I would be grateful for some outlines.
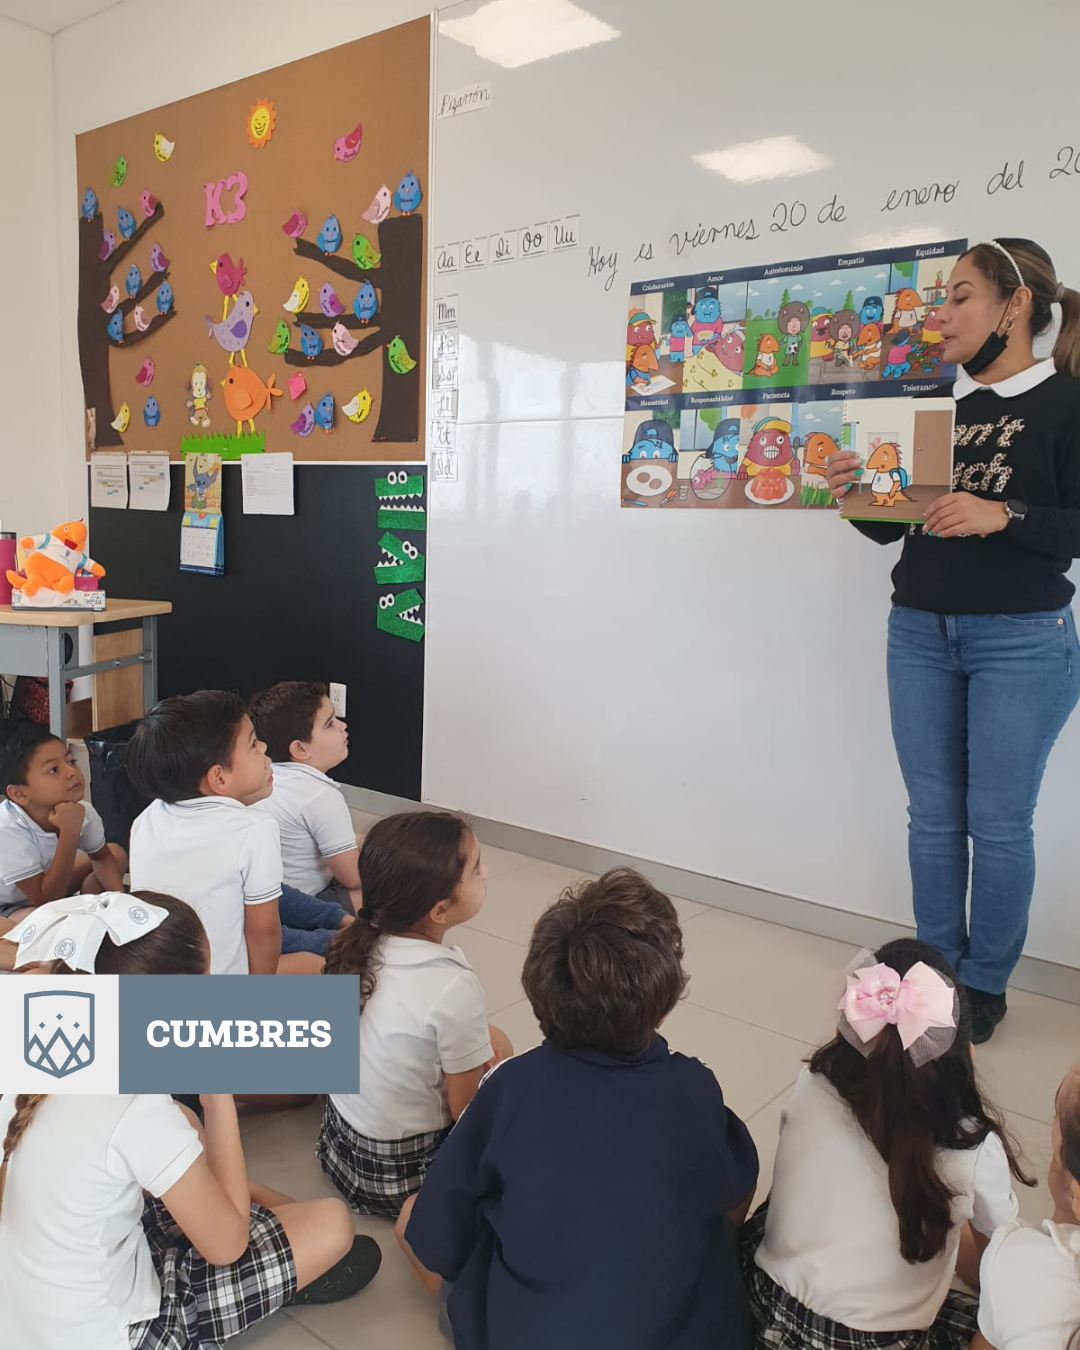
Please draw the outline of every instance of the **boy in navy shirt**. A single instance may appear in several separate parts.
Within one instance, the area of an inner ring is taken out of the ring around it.
[[[756,1149],[744,1124],[726,1107],[716,1078],[700,1061],[672,1052],[655,1030],[677,1004],[686,984],[681,933],[673,904],[636,872],[619,869],[564,895],[536,924],[523,971],[524,988],[546,1038],[540,1047],[501,1064],[489,1075],[443,1145],[418,1194],[403,1210],[396,1233],[430,1289],[452,1281],[448,1310],[457,1350],[750,1350],[754,1335],[739,1269],[735,1233],[750,1203],[758,1172]]]

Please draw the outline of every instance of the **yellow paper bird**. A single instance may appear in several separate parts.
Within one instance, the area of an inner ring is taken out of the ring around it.
[[[166,162],[171,156],[175,147],[175,142],[170,141],[159,133],[155,133],[153,140],[153,147],[155,156],[159,162]]]
[[[309,284],[302,276],[298,276],[293,290],[288,300],[284,303],[283,307],[287,312],[298,313],[306,307],[310,292]]]
[[[130,409],[128,404],[124,401],[119,408],[116,418],[112,421],[111,426],[121,434],[125,433],[128,427],[130,419]]]
[[[355,423],[362,423],[370,413],[372,405],[372,398],[370,393],[366,388],[357,393],[351,401],[343,405],[341,411],[348,419]]]

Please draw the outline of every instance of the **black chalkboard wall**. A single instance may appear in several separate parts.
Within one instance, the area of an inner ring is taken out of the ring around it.
[[[245,697],[283,678],[345,683],[351,752],[334,774],[338,781],[414,800],[420,797],[423,711],[424,645],[377,628],[380,598],[389,616],[391,594],[399,606],[406,590],[426,591],[422,581],[412,581],[420,562],[405,555],[411,577],[406,584],[375,577],[374,566],[392,561],[380,552],[379,541],[388,530],[402,543],[424,555],[423,513],[380,517],[375,480],[398,476],[424,474],[416,465],[297,465],[294,517],[243,515],[240,465],[226,464],[223,473],[225,575],[212,577],[179,571],[179,537],[183,498],[183,466],[173,464],[171,504],[167,513],[92,508],[89,527],[94,557],[107,568],[106,591],[120,597],[170,600],[175,610],[159,620],[161,697],[205,687],[236,689]],[[426,493],[406,498],[409,506],[426,505]],[[402,521],[420,524],[421,529],[402,529]],[[399,504],[382,498],[384,509]]]

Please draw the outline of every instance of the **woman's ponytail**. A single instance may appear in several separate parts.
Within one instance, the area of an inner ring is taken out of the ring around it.
[[[1069,287],[1062,287],[1059,298],[1062,314],[1060,329],[1053,350],[1053,358],[1057,369],[1074,377],[1080,378],[1080,292]]]

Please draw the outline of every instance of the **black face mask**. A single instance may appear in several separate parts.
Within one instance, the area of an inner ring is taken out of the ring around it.
[[[995,329],[988,336],[977,352],[967,361],[962,363],[964,369],[969,376],[974,377],[983,371],[999,358],[1006,348],[1008,341],[1008,332],[1000,333]]]

